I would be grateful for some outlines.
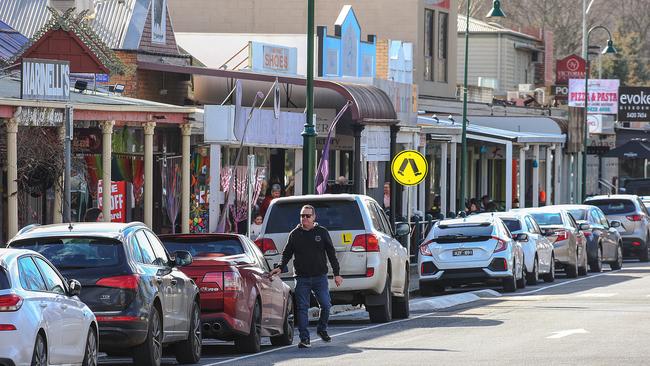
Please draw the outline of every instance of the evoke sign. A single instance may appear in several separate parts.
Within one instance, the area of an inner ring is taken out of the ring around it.
[[[619,87],[619,98],[618,121],[633,122],[650,122],[650,87]]]
[[[68,61],[63,61],[40,59],[23,59],[22,63],[21,84],[21,99],[68,101],[70,97],[70,67]]]

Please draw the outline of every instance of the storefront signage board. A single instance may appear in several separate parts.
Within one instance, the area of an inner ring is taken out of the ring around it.
[[[618,79],[589,79],[589,85],[588,114],[617,114],[618,110],[618,91],[620,83]],[[571,107],[584,107],[585,93],[585,83],[584,79],[571,79],[569,82],[569,90],[568,105]]]
[[[586,71],[586,61],[582,58],[576,55],[570,55],[562,59],[556,61],[556,84],[560,84],[564,85],[568,84],[570,79],[584,79]]]
[[[31,100],[43,100],[66,101],[70,99],[70,66],[68,61],[63,61],[43,59],[30,59],[26,58],[22,60],[21,73],[21,98]]]
[[[249,60],[249,66],[254,71],[273,74],[276,73],[293,75],[297,75],[297,48],[263,43],[259,42],[249,42],[250,55]]]
[[[619,87],[618,121],[633,122],[650,122],[650,87]]]

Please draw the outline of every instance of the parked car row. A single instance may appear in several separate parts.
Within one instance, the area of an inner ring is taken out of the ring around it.
[[[418,264],[420,291],[424,296],[443,293],[447,287],[477,283],[498,283],[505,292],[513,292],[528,285],[535,285],[542,279],[547,282],[554,282],[557,269],[563,269],[567,277],[572,278],[587,275],[588,271],[601,272],[605,263],[615,270],[622,268],[624,255],[637,254],[642,261],[648,260],[650,231],[647,224],[649,216],[641,200],[635,196],[616,195],[591,197],[582,205],[560,205],[537,208],[515,209],[509,212],[475,214],[462,218],[442,220],[434,225],[420,246]]]
[[[409,259],[407,251],[396,238],[409,233],[409,226],[401,225],[395,234],[385,213],[373,199],[359,195],[320,195],[276,199],[269,208],[260,235],[255,243],[241,234],[178,234],[157,236],[141,223],[78,223],[25,227],[10,241],[7,249],[0,249],[0,365],[43,364],[73,364],[96,365],[98,352],[132,357],[136,365],[160,365],[164,348],[171,349],[179,363],[196,363],[200,360],[203,337],[232,341],[240,352],[252,353],[260,351],[261,337],[269,337],[273,345],[292,345],[294,328],[293,268],[291,264],[281,278],[270,275],[271,268],[278,263],[289,233],[299,221],[299,212],[303,204],[315,205],[318,222],[329,229],[345,283],[337,288],[331,284],[333,304],[365,304],[372,322],[384,322],[409,316]]]

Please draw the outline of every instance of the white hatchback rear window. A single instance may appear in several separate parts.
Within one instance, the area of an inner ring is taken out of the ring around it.
[[[364,230],[364,225],[358,204],[354,201],[337,200],[333,201],[318,201],[309,202],[287,202],[274,205],[269,215],[269,219],[266,228],[265,233],[269,234],[274,233],[287,233],[293,230],[300,222],[300,211],[304,204],[310,204],[315,207],[316,213],[316,222],[330,231],[351,230]]]
[[[11,288],[10,287],[9,279],[7,274],[4,268],[0,267],[0,290],[3,290]]]

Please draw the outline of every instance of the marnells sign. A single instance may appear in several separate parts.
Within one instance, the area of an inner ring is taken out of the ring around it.
[[[70,97],[70,67],[68,61],[63,61],[40,59],[29,59],[25,58],[22,62],[21,85],[21,99],[67,101]]]
[[[570,55],[565,58],[556,61],[556,84],[567,85],[570,79],[584,79],[586,71],[586,63],[584,59],[576,55]]]

